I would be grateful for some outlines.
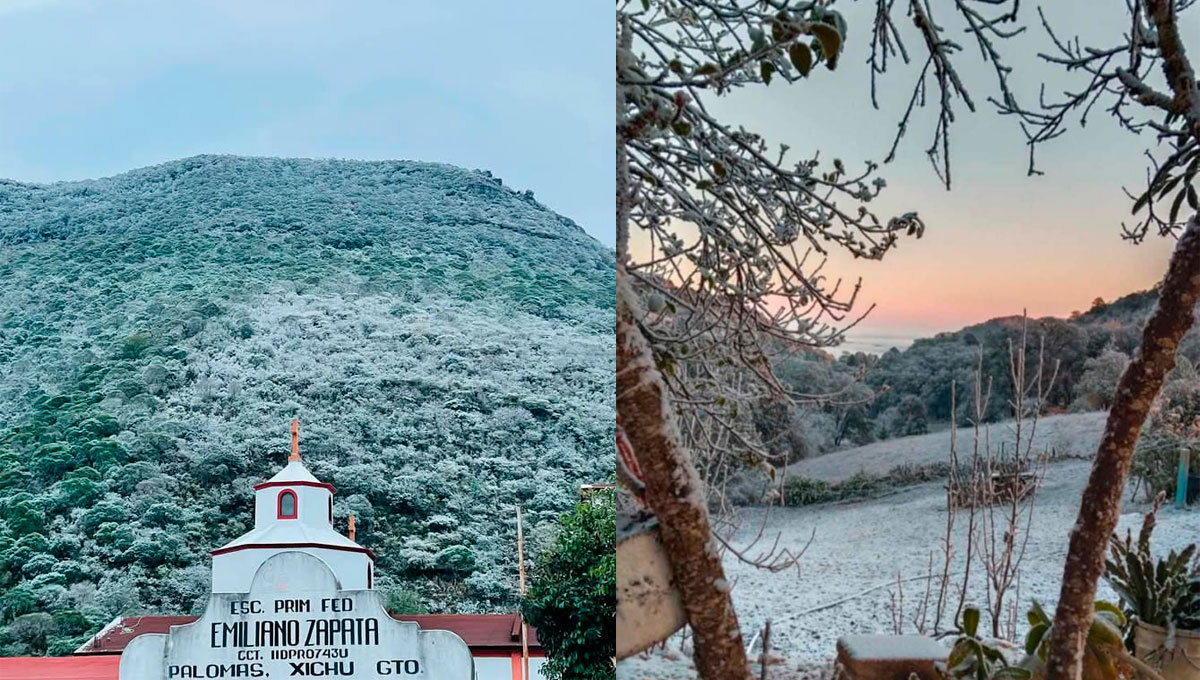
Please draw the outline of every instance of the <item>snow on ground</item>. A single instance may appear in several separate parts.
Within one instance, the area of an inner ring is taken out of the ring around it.
[[[902,464],[923,465],[947,461],[949,457],[950,429],[928,434],[887,440],[848,450],[837,451],[801,461],[789,467],[788,477],[797,474],[833,482],[844,480],[860,472],[880,474]],[[1096,450],[1107,412],[1090,412],[1041,417],[1034,434],[1034,451],[1050,451],[1056,457],[1090,455]],[[997,451],[1002,442],[1011,442],[1013,438],[1013,427],[1011,422],[990,425],[988,429],[993,447]],[[967,457],[973,434],[971,428],[959,428],[958,435],[961,459]]]
[[[800,548],[816,533],[797,570],[772,574],[726,558],[727,575],[734,584],[734,597],[741,628],[748,642],[769,618],[772,622],[771,647],[787,660],[771,678],[812,677],[811,668],[830,663],[838,636],[851,633],[892,633],[891,597],[896,579],[926,575],[932,551],[936,565],[946,518],[943,486],[936,482],[909,488],[889,496],[866,501],[770,510],[764,536],[772,542],[778,533],[783,547]],[[1074,521],[1091,462],[1077,460],[1050,464],[1038,495],[1032,531],[1022,569],[1019,599],[1019,623],[1033,598],[1051,608],[1057,599],[1069,528]],[[619,679],[694,677],[686,652],[680,652],[678,636],[670,641],[666,651],[624,661],[617,666]],[[1163,552],[1200,540],[1200,511],[1162,509],[1153,539],[1154,550]],[[907,632],[914,632],[907,622],[924,592],[923,581],[904,583],[903,594]],[[1119,527],[1137,529],[1146,506],[1127,501]],[[985,589],[977,562],[972,567],[969,602],[985,605]],[[762,509],[745,510],[742,543],[751,539],[765,515]],[[966,519],[960,520],[953,573],[962,574]],[[881,585],[877,590],[820,611],[811,610]],[[1101,582],[1100,598],[1115,600],[1115,595]]]

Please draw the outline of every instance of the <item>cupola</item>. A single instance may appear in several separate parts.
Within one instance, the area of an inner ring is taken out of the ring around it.
[[[305,467],[299,452],[299,423],[292,420],[292,449],[286,465],[270,479],[255,486],[255,522],[253,530],[213,551],[213,592],[248,592],[251,578],[265,560],[278,552],[299,551],[313,555],[328,565],[344,590],[369,589],[373,587],[374,554],[333,528],[333,496],[336,491],[332,485],[320,481]]]

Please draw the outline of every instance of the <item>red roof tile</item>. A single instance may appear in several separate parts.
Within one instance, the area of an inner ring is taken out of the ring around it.
[[[399,615],[392,614],[398,620],[415,622],[425,629],[444,629],[454,631],[474,650],[478,648],[494,648],[499,647],[520,649],[520,638],[519,617],[515,614],[462,615],[458,614]],[[528,643],[530,648],[540,648],[536,635],[536,630],[529,626]]]
[[[474,652],[485,651],[520,650],[519,622],[516,614],[430,614],[426,615],[393,615],[397,620],[414,622],[426,629],[443,629],[452,631],[461,637]],[[194,616],[138,616],[116,619],[76,651],[75,655],[118,655],[134,637],[147,633],[167,633],[171,626],[190,623],[199,618]],[[528,637],[530,650],[540,650],[535,630],[530,626]],[[0,673],[0,678],[11,677]]]
[[[74,654],[119,654],[134,637],[146,633],[168,633],[170,626],[187,624],[197,620],[197,616],[134,616],[115,619],[78,649]]]
[[[91,656],[89,657],[0,657],[0,678],[18,680],[114,680],[118,675],[119,656]]]

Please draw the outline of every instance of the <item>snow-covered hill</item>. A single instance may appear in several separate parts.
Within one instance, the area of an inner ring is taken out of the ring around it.
[[[0,654],[43,651],[3,633],[15,616],[44,615],[33,628],[49,630],[49,651],[62,653],[118,613],[186,613],[207,590],[208,550],[244,532],[251,521],[252,484],[271,476],[287,457],[289,419],[300,418],[304,458],[315,474],[338,487],[336,515],[340,528],[351,511],[359,520],[358,540],[378,554],[379,587],[406,603],[448,612],[511,607],[516,595],[514,504],[522,503],[534,536],[574,502],[578,483],[604,481],[612,472],[614,255],[572,223],[486,173],[432,163],[331,161],[200,156],[97,180],[40,185],[0,181]]]

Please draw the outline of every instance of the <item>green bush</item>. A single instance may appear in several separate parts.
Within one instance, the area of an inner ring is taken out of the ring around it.
[[[396,614],[425,614],[429,612],[422,599],[419,593],[412,590],[402,588],[388,593],[386,599],[386,607],[389,612]]]
[[[143,333],[136,333],[127,337],[120,349],[120,357],[126,359],[136,359],[140,357],[148,350],[152,343],[151,337],[147,334]]]
[[[562,515],[558,534],[553,545],[541,554],[532,571],[531,585],[522,604],[523,615],[537,630],[538,638],[548,652],[548,661],[541,671],[552,679],[588,680],[613,677],[612,660],[615,656],[615,622],[616,604],[615,565],[615,514],[612,499],[597,502],[579,503],[573,512]]]
[[[785,499],[788,505],[809,505],[837,500],[837,496],[831,485],[824,480],[802,477],[792,477],[787,480],[785,488]]]
[[[1177,435],[1159,430],[1152,424],[1142,436],[1137,444],[1131,465],[1131,475],[1144,490],[1145,498],[1152,498],[1161,493],[1173,498],[1176,491],[1180,447],[1185,443]],[[1196,470],[1197,462],[1193,454],[1191,462],[1191,469]]]
[[[933,463],[924,465],[903,464],[892,469],[885,474],[875,475],[862,471],[842,481],[833,483],[823,480],[805,477],[790,477],[785,484],[784,495],[787,505],[807,505],[856,499],[872,498],[903,487],[947,478],[950,469],[947,463]]]
[[[1136,447],[1131,466],[1131,475],[1145,486],[1146,498],[1152,498],[1161,492],[1170,497],[1175,495],[1179,454],[1186,451],[1190,456],[1190,468],[1193,475],[1200,469],[1200,401],[1200,386],[1195,379],[1194,370],[1182,371],[1192,367],[1184,360],[1177,371],[1184,375],[1174,375],[1164,388],[1157,408],[1152,414]]]

